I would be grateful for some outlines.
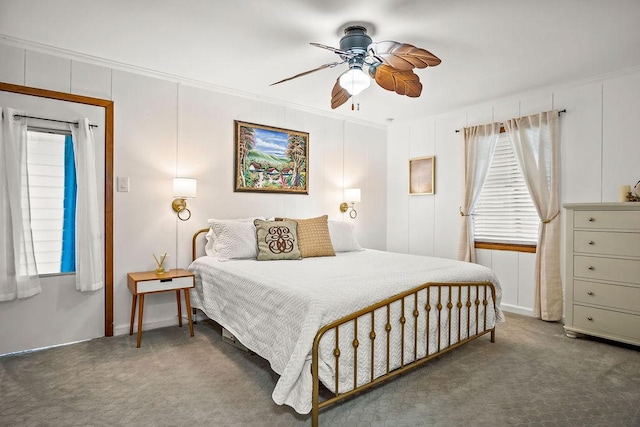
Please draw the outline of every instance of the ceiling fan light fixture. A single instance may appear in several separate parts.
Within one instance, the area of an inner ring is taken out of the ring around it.
[[[359,67],[352,67],[347,71],[340,76],[339,79],[340,86],[349,92],[349,94],[353,96],[357,95],[370,86],[371,80],[369,76]]]

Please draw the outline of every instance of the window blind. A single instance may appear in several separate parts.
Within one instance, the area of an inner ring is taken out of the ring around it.
[[[60,273],[60,263],[62,252],[62,239],[64,203],[65,134],[28,130],[27,134],[27,168],[28,182],[28,190],[33,241],[38,274]]]
[[[486,181],[481,191],[477,205],[473,213],[474,231],[474,237],[477,242],[517,244],[537,244],[539,222],[539,218],[513,150],[506,133],[502,133],[499,137]]]

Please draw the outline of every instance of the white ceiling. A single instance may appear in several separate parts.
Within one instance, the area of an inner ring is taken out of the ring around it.
[[[559,85],[640,65],[640,0],[634,0],[344,0],[301,1],[297,0],[0,0],[0,36],[11,41],[35,43],[168,74],[307,108],[330,111],[331,90],[337,77],[346,67],[327,69],[275,86],[268,86],[273,82],[339,59],[335,53],[308,45],[315,42],[337,47],[341,36],[337,30],[348,21],[368,21],[375,25],[374,41],[395,40],[427,49],[442,59],[442,65],[416,71],[423,84],[422,97],[413,99],[386,91],[374,84],[359,96],[360,111],[352,111],[349,102],[333,112],[368,121],[384,124],[387,118],[408,119],[442,113],[487,100],[544,87]]]

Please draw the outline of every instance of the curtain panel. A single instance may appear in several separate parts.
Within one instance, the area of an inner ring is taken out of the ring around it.
[[[553,321],[561,320],[563,308],[562,284],[560,270],[560,238],[559,173],[560,151],[558,111],[555,110],[534,115],[508,120],[504,124],[533,201],[541,221],[539,229],[538,244],[536,253],[534,315],[544,320]]]
[[[6,301],[30,297],[41,292],[40,284],[35,260],[30,220],[30,208],[28,180],[26,170],[27,142],[27,123],[25,118],[15,119],[14,115],[22,113],[9,108],[0,107],[1,114],[0,151],[0,301]]]
[[[471,216],[476,205],[482,188],[486,179],[494,153],[500,130],[500,122],[483,125],[463,128],[464,148],[463,152],[464,158],[464,190],[462,204],[460,208],[461,220],[461,230],[458,251],[458,259],[469,262],[476,262],[473,223]]]
[[[88,119],[84,118],[78,120],[78,126],[70,125],[74,146],[77,184],[76,223],[76,288],[80,291],[94,291],[104,287],[103,249],[99,218],[98,188],[95,161],[95,143]]]

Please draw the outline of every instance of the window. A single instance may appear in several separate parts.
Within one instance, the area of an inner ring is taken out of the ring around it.
[[[474,237],[477,243],[488,243],[515,246],[522,245],[530,247],[537,245],[539,221],[538,215],[531,198],[507,134],[503,131],[499,137],[486,181],[481,191],[477,205],[473,213],[474,229]]]
[[[75,272],[75,215],[76,187],[75,168],[71,135],[57,130],[29,128],[27,132],[27,161],[26,169],[31,221],[35,259],[39,275]]]

